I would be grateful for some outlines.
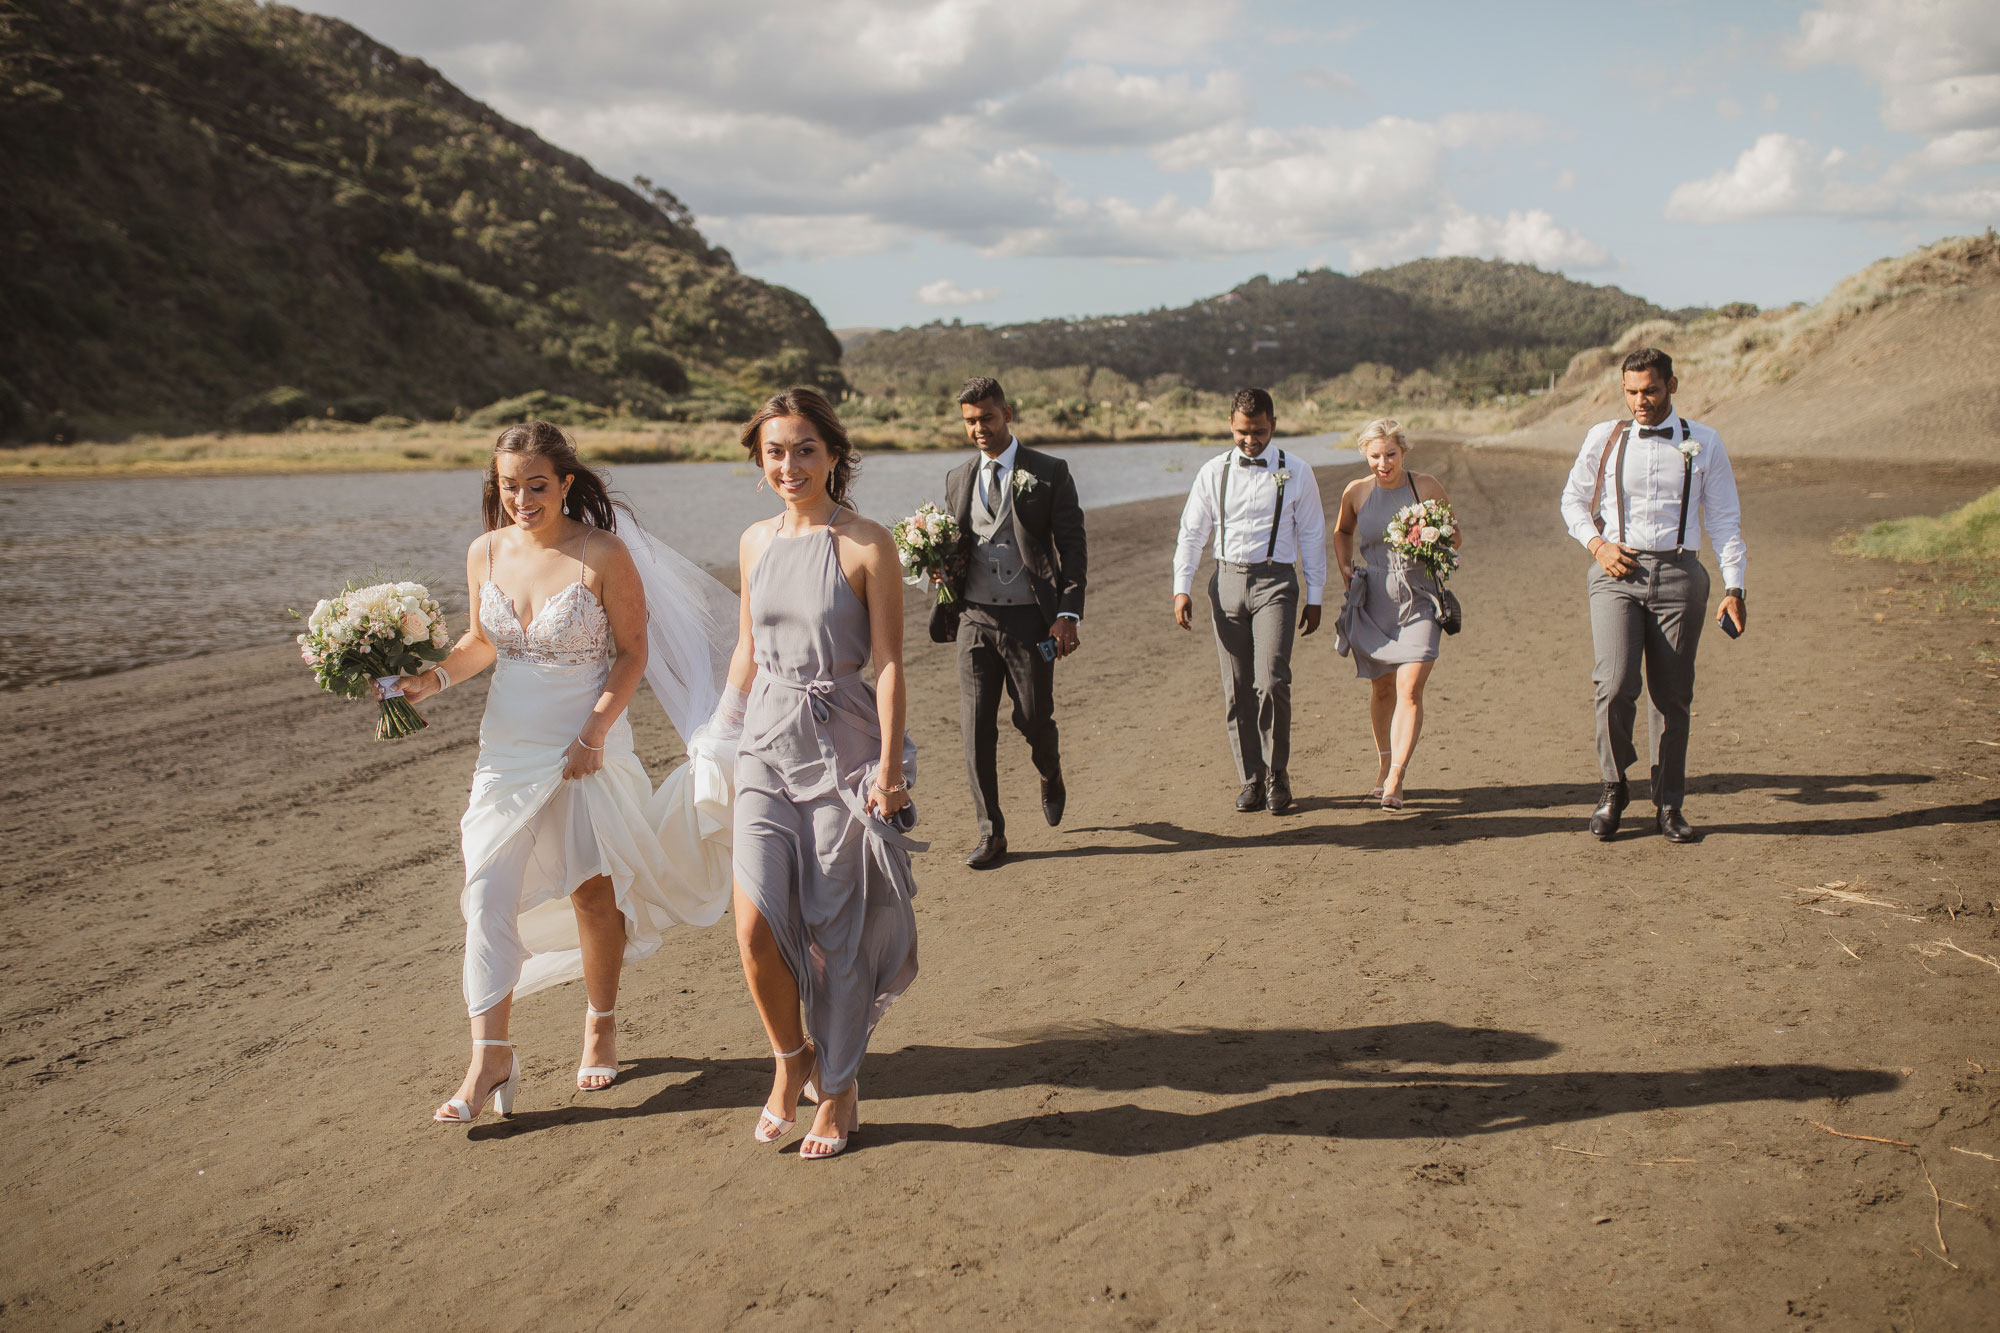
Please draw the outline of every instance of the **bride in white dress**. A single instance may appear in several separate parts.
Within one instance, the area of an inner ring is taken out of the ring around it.
[[[557,427],[533,421],[502,432],[486,475],[485,532],[467,551],[473,623],[440,666],[399,682],[414,702],[494,665],[469,805],[461,823],[466,879],[461,905],[467,928],[463,984],[474,1045],[463,1084],[433,1114],[442,1123],[469,1123],[492,1097],[501,1114],[511,1113],[520,1071],[507,1031],[513,999],[582,975],[588,999],[578,1089],[587,1092],[609,1087],[617,1076],[614,1012],[622,965],[654,953],[671,925],[707,926],[719,919],[731,895],[731,781],[736,737],[711,721],[736,635],[736,599],[727,589],[638,528]],[[687,742],[688,759],[655,792],[635,751],[626,710],[643,676]]]

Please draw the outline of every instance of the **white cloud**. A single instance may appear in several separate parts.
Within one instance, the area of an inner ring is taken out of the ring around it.
[[[929,306],[948,306],[957,307],[991,303],[1003,295],[999,288],[984,288],[964,289],[951,279],[939,279],[919,287],[915,293],[916,301]]]
[[[1679,222],[1714,223],[1783,216],[1824,215],[1876,218],[1929,218],[1976,221],[2000,213],[2000,189],[1993,186],[1926,191],[1906,190],[1884,182],[1852,181],[1837,174],[1848,158],[1837,148],[1823,154],[1807,141],[1784,133],[1765,134],[1739,156],[1734,166],[1702,180],[1686,182],[1675,188],[1667,201],[1666,216]]]
[[[1571,271],[1607,268],[1612,262],[1610,251],[1576,231],[1562,228],[1548,212],[1539,210],[1511,211],[1502,219],[1460,211],[1445,221],[1437,254],[1494,258],[1533,265],[1542,269]]]
[[[1792,63],[1802,66],[1830,63],[1853,65],[1882,90],[1884,122],[1892,129],[1930,135],[1963,128],[2000,125],[2000,22],[1991,0],[1837,0],[1801,15],[1799,30],[1786,49]]]
[[[1177,138],[1247,114],[1251,102],[1243,79],[1233,71],[1212,73],[1197,87],[1185,73],[1163,77],[1120,73],[1104,64],[1088,64],[1046,78],[1010,98],[987,103],[982,109],[988,127],[1037,145],[1069,147],[1131,147]]]
[[[1548,121],[1504,111],[1278,129],[1254,124],[1255,53],[1241,51],[1241,0],[818,0],[812,5],[747,5],[738,0],[542,0],[325,0],[339,12],[411,44],[474,94],[617,177],[644,173],[680,193],[715,237],[750,265],[781,257],[828,259],[895,250],[923,237],[992,254],[1154,259],[1345,247],[1355,265],[1390,262],[1436,251],[1518,254],[1549,265],[1602,263],[1604,252],[1540,211],[1477,219],[1446,188],[1454,153],[1546,137]],[[1076,151],[1129,155],[1101,178],[1075,166]],[[1154,172],[1188,176],[1186,182],[1147,181]],[[1240,54],[1241,67],[1215,64],[1218,54]]]

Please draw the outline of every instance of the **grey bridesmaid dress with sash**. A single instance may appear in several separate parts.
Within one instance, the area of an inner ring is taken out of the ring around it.
[[[775,535],[752,571],[748,594],[758,672],[749,694],[735,776],[734,872],[738,884],[767,922],[801,994],[808,1031],[818,1050],[818,1085],[829,1096],[853,1084],[872,1032],[887,1009],[918,973],[910,852],[925,848],[905,835],[915,816],[907,805],[893,825],[867,812],[865,800],[880,760],[881,732],[874,691],[860,676],[873,644],[868,613],[841,570],[830,522],[826,529],[793,537]],[[906,732],[903,743],[903,773],[914,778],[916,751]]]
[[[1396,511],[1415,499],[1405,487],[1391,492],[1372,484],[1357,513],[1355,532],[1359,542],[1355,564],[1356,577],[1350,582],[1336,628],[1335,651],[1354,657],[1358,677],[1371,680],[1394,672],[1399,665],[1435,660],[1439,656],[1440,632],[1430,576],[1421,566],[1413,566],[1389,546],[1385,532]]]

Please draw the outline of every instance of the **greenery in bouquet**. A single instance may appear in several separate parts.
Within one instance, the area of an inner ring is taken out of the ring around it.
[[[1441,584],[1459,564],[1459,553],[1454,543],[1458,530],[1449,502],[1440,500],[1424,500],[1398,509],[1384,532],[1390,549],[1412,563],[1419,564]]]
[[[384,582],[358,588],[351,580],[339,595],[320,600],[306,619],[307,630],[296,637],[302,656],[322,688],[345,698],[371,698],[375,681],[413,674],[448,657],[451,645],[440,606],[420,582]],[[428,725],[399,692],[382,699],[376,739],[385,740],[408,736]]]
[[[937,601],[941,604],[951,601],[950,578],[956,570],[960,555],[960,529],[955,519],[933,503],[925,503],[911,516],[896,523],[892,531],[907,584],[916,585],[928,578],[937,588]]]

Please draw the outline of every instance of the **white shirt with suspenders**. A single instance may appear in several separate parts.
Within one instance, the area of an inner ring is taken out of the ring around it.
[[[1725,588],[1742,588],[1748,555],[1741,534],[1740,500],[1730,461],[1718,432],[1673,413],[1656,427],[1642,428],[1630,420],[1603,422],[1590,431],[1565,484],[1561,507],[1567,531],[1587,549],[1598,536],[1638,551],[1660,554],[1699,550],[1704,532],[1710,537]]]

